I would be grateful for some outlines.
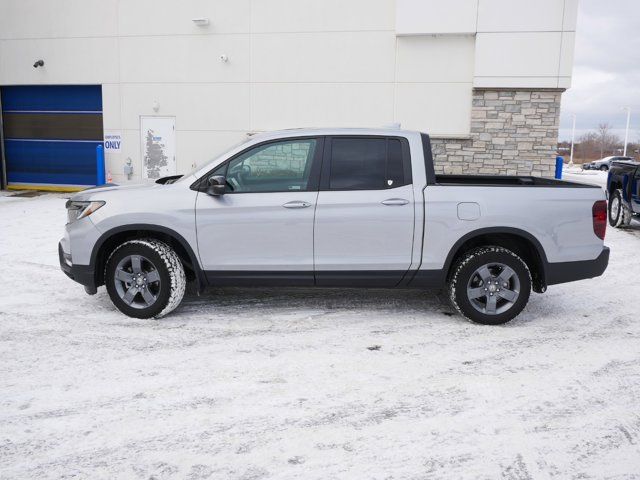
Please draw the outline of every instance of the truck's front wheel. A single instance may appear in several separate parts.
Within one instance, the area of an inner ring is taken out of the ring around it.
[[[167,314],[177,307],[183,298],[186,284],[185,272],[180,258],[169,245],[154,239],[139,239],[125,242],[114,250],[108,259],[105,271],[105,282],[109,296],[116,307],[122,312],[130,317],[143,318],[161,317]]]
[[[512,251],[499,246],[487,246],[476,248],[464,254],[454,265],[448,286],[449,298],[454,308],[461,314],[473,322],[491,325],[503,324],[517,316],[527,304],[530,295],[532,279],[529,269],[524,261]]]

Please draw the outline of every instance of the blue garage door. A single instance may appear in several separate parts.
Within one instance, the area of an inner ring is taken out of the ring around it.
[[[70,86],[50,86],[10,86],[1,88],[6,177],[9,188],[40,188],[66,190],[79,189],[96,184],[96,147],[103,141],[102,107],[101,85]]]

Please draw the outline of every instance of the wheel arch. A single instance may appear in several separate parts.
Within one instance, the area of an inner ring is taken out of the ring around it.
[[[606,187],[610,197],[616,190],[624,188],[622,183],[621,178],[617,177],[615,178],[610,180],[608,186]]]
[[[92,250],[90,264],[93,268],[97,287],[104,284],[104,269],[110,254],[117,246],[129,240],[144,238],[152,238],[165,242],[173,248],[183,263],[188,280],[195,280],[199,291],[206,285],[206,280],[195,253],[187,241],[177,232],[167,227],[151,224],[130,224],[113,228],[105,232],[99,237]]]
[[[509,249],[521,257],[525,262],[531,271],[534,291],[540,293],[546,291],[546,268],[547,260],[544,249],[538,240],[531,234],[521,229],[510,227],[490,227],[472,231],[461,237],[454,245],[447,256],[444,266],[447,280],[449,280],[454,262],[466,252],[476,247],[493,245]]]

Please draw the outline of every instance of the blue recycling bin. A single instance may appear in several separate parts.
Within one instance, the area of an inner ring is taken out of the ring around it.
[[[556,157],[555,178],[557,179],[561,179],[562,175],[564,160],[562,156],[558,156]]]

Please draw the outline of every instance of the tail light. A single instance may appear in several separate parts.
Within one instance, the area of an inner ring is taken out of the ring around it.
[[[601,200],[594,203],[592,209],[593,229],[596,236],[604,241],[606,231],[607,217],[607,204],[605,200]]]

